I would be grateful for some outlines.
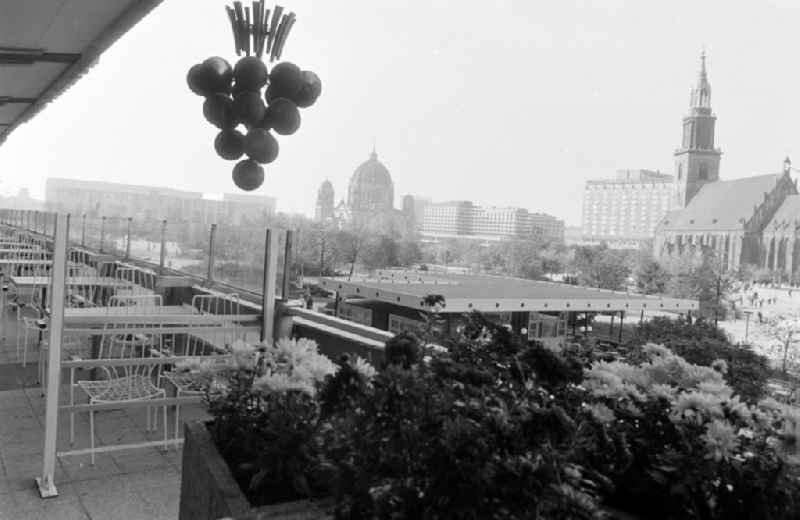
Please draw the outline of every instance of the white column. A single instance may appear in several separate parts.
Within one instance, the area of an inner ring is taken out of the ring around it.
[[[65,214],[58,214],[56,222],[55,239],[50,291],[51,297],[51,311],[49,327],[49,345],[46,390],[45,440],[44,440],[42,476],[36,480],[41,499],[59,495],[54,483],[54,473],[56,461],[56,450],[61,364],[61,345],[64,311],[66,275],[67,242],[69,230],[69,216]],[[45,384],[45,380],[40,383]]]

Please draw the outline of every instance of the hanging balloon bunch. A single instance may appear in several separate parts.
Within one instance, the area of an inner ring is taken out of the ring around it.
[[[313,105],[321,93],[321,81],[314,72],[302,70],[291,62],[279,62],[269,69],[262,59],[264,52],[268,53],[270,63],[280,58],[287,37],[296,19],[294,13],[284,14],[282,6],[275,6],[270,20],[270,12],[261,1],[254,1],[251,7],[242,8],[241,1],[235,1],[232,7],[226,7],[233,31],[237,57],[244,54],[233,67],[222,57],[212,57],[190,68],[187,77],[189,88],[195,93],[205,97],[203,112],[206,119],[220,130],[214,141],[215,151],[225,160],[239,160],[233,169],[233,180],[238,187],[247,191],[257,189],[264,181],[264,165],[277,159],[279,148],[278,142],[271,132],[281,135],[292,135],[300,126],[300,108],[307,108]]]

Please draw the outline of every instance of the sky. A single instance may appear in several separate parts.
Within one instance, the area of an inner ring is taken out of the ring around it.
[[[284,48],[283,59],[315,72],[322,78],[323,93],[315,105],[302,111],[302,127],[292,136],[279,136],[280,157],[266,168],[266,183],[254,193],[277,197],[278,211],[313,214],[318,185],[327,178],[334,184],[337,201],[345,197],[350,176],[375,146],[379,157],[393,175],[397,207],[406,193],[437,200],[470,200],[480,205],[517,206],[554,215],[579,226],[584,181],[612,176],[617,169],[643,168],[673,173],[673,152],[680,143],[681,119],[688,112],[689,92],[697,77],[700,51],[705,47],[718,145],[722,150],[721,179],[780,171],[783,158],[797,151],[795,163],[800,165],[799,98],[800,69],[794,63],[800,2],[763,2],[518,0],[340,1],[288,0],[280,4],[297,14],[297,21]],[[153,185],[211,193],[238,192],[230,177],[233,164],[218,157],[212,148],[216,131],[202,116],[202,99],[188,90],[185,79],[189,67],[212,55],[236,61],[230,27],[222,0],[166,0],[105,53],[92,71],[0,146],[0,191],[10,193],[27,186],[34,197],[43,198],[46,178],[59,177]]]

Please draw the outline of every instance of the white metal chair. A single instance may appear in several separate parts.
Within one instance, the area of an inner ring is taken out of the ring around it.
[[[152,359],[153,350],[160,349],[161,335],[151,330],[158,327],[132,318],[150,306],[161,306],[161,295],[137,295],[135,296],[115,296],[111,298],[109,309],[109,319],[104,327],[97,359],[118,360],[127,360],[131,362],[120,365],[100,366],[100,378],[75,381],[75,368],[71,369],[70,380],[70,403],[74,405],[74,388],[79,388],[88,396],[89,404],[122,403],[157,400],[165,398],[165,391],[156,384],[159,377],[159,365],[151,363],[136,363],[136,360]],[[90,442],[91,464],[95,460],[94,437],[94,410],[90,410]],[[164,423],[164,441],[168,441],[167,414],[167,407],[163,405]],[[74,443],[74,414],[70,414],[70,441]],[[151,407],[147,406],[147,430],[151,431]],[[121,317],[119,312],[113,309],[124,309]]]
[[[194,332],[187,333],[183,355],[189,357],[197,357],[217,354],[221,351],[229,351],[231,346],[238,338],[238,331],[235,323],[232,319],[230,322],[223,321],[221,326],[201,326]],[[192,299],[191,305],[195,314],[231,315],[239,315],[240,301],[238,294],[230,295],[195,295]],[[168,381],[175,389],[177,397],[202,395],[202,387],[190,374],[171,370],[164,370],[161,375],[159,386],[163,386],[163,381]],[[175,405],[175,439],[179,438],[180,432],[180,405]]]

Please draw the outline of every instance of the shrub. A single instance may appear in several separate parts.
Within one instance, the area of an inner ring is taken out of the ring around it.
[[[795,470],[800,462],[800,412],[767,399],[750,405],[726,381],[731,365],[723,359],[710,360],[707,366],[692,363],[662,345],[648,344],[631,349],[630,361],[599,361],[587,365],[572,349],[556,353],[475,315],[471,316],[460,337],[446,342],[446,351],[427,348],[414,335],[403,334],[388,344],[386,364],[380,373],[359,358],[343,357],[337,370],[305,340],[254,349],[238,346],[230,362],[220,367],[191,367],[204,381],[213,421],[211,428],[218,446],[253,503],[327,494],[334,498],[336,518],[606,519],[612,509],[654,519],[800,518],[800,485]]]
[[[691,363],[708,367],[715,359],[724,359],[728,365],[726,380],[737,394],[747,402],[754,403],[766,395],[767,381],[770,372],[767,359],[746,346],[738,346],[731,344],[724,332],[701,320],[690,325],[686,320],[656,317],[638,327],[636,336],[627,342],[624,348],[633,361],[641,358],[637,352],[638,346],[645,342],[662,344]]]

